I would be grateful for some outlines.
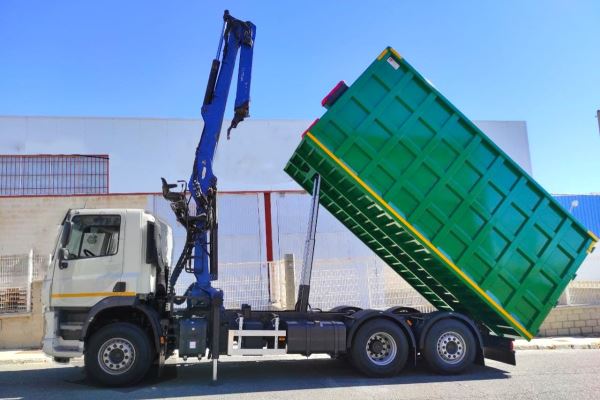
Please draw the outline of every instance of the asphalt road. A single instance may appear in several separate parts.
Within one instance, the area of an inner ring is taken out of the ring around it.
[[[117,389],[96,388],[87,381],[80,362],[65,366],[50,363],[11,365],[0,365],[0,398],[53,399],[124,399],[128,400],[165,398],[274,399],[370,399],[522,399],[600,399],[600,350],[545,350],[545,351],[518,351],[516,367],[489,361],[487,367],[475,367],[466,374],[451,377],[434,375],[422,367],[408,370],[396,377],[387,379],[367,379],[342,362],[325,358],[289,360],[226,359],[220,365],[220,384],[214,387],[209,384],[210,364],[206,362],[168,366],[163,378],[150,378],[136,387]]]

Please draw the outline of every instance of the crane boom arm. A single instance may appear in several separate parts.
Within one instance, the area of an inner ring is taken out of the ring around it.
[[[213,183],[212,163],[220,135],[227,101],[235,66],[236,59],[239,51],[240,57],[234,115],[227,134],[249,115],[250,85],[251,81],[253,50],[256,28],[251,22],[243,22],[233,17],[225,10],[224,19],[224,26],[218,48],[217,57],[213,60],[202,108],[202,117],[204,121],[204,126],[201,138],[197,148],[194,166],[189,187],[192,194],[196,199],[198,185],[205,196],[209,188]]]
[[[242,21],[235,18],[226,10],[223,17],[223,24],[216,56],[212,62],[201,112],[204,123],[202,134],[196,149],[192,172],[187,187],[196,206],[195,215],[191,215],[185,185],[181,193],[170,192],[178,185],[168,184],[163,178],[163,196],[170,201],[178,221],[186,228],[187,236],[183,251],[170,276],[170,288],[173,293],[176,281],[184,268],[195,275],[196,281],[185,294],[191,297],[200,298],[208,294],[209,298],[213,297],[214,291],[209,282],[218,278],[218,252],[217,247],[218,229],[216,208],[217,178],[213,172],[213,160],[218,144],[228,97],[239,52],[239,60],[236,95],[233,118],[227,132],[228,139],[231,131],[249,115],[250,88],[252,73],[253,50],[256,30],[255,25],[248,21]]]

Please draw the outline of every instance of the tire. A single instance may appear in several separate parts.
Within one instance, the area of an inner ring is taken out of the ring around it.
[[[86,371],[89,377],[96,382],[108,386],[122,386],[136,384],[146,375],[154,360],[154,350],[147,334],[139,327],[130,323],[113,323],[100,329],[92,335],[87,344],[84,358]]]
[[[358,330],[353,339],[350,354],[350,358],[354,366],[361,372],[370,377],[388,377],[398,374],[404,367],[407,361],[409,352],[408,341],[405,334],[399,326],[391,321],[383,319],[376,319],[367,322]]]
[[[477,352],[476,341],[470,329],[463,323],[454,319],[445,319],[435,323],[426,334],[425,341],[425,347],[422,351],[424,357],[430,369],[434,372],[445,375],[462,373],[473,364]]]

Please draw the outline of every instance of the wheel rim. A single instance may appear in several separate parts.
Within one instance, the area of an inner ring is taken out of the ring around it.
[[[107,373],[113,375],[118,375],[127,372],[132,366],[135,360],[136,355],[134,346],[129,340],[122,338],[111,338],[102,345],[98,353],[98,362],[102,369]]]
[[[395,360],[397,352],[397,345],[395,339],[390,334],[383,332],[377,332],[370,336],[367,342],[366,347],[367,355],[372,363],[383,366],[384,365],[388,365]]]
[[[438,354],[443,361],[449,364],[455,364],[459,363],[464,359],[467,349],[464,338],[458,332],[446,332],[440,336],[437,342],[437,350]]]

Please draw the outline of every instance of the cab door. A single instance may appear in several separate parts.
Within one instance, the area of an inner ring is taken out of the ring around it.
[[[51,298],[51,307],[91,307],[104,297],[127,294],[119,290],[118,282],[122,279],[125,247],[125,215],[102,213],[96,214],[73,214],[68,222],[70,226],[70,231],[55,261]]]

